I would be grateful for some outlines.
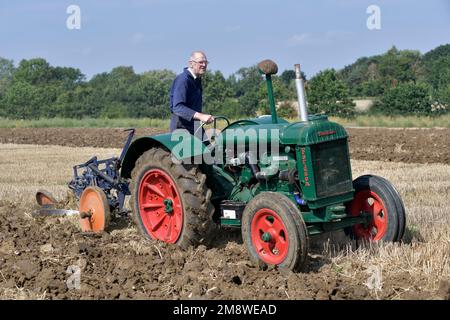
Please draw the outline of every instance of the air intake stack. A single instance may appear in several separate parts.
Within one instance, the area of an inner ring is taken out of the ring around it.
[[[278,123],[278,121],[275,103],[273,92],[273,87],[272,82],[271,75],[276,74],[278,71],[278,67],[276,63],[271,60],[267,59],[262,61],[257,65],[260,72],[260,73],[265,75],[267,85],[269,104],[270,109],[272,118],[272,123]]]

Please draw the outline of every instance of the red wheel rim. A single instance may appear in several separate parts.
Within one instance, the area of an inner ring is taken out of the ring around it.
[[[148,233],[153,238],[169,243],[175,243],[178,239],[181,233],[183,224],[183,212],[181,200],[179,193],[173,180],[168,174],[161,170],[157,169],[152,169],[146,172],[140,183],[139,190],[139,212],[142,223]]]
[[[279,215],[272,210],[267,208],[263,208],[256,212],[252,220],[251,227],[251,237],[252,243],[257,253],[264,262],[271,264],[279,264],[283,262],[286,257],[288,252],[289,244],[287,229]]]
[[[355,234],[358,239],[364,239],[377,241],[381,239],[387,231],[388,221],[388,216],[386,208],[380,197],[372,191],[368,190],[364,190],[356,193],[352,203],[350,212],[352,216],[358,216],[363,212],[369,213],[372,217],[372,219],[368,225],[359,224],[354,226],[353,229]]]

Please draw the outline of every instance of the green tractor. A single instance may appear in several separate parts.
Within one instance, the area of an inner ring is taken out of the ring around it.
[[[272,265],[296,271],[304,268],[307,257],[309,237],[330,231],[343,229],[354,239],[395,242],[401,240],[405,229],[405,210],[400,195],[393,185],[384,178],[373,175],[364,175],[352,181],[347,132],[342,126],[329,120],[325,115],[307,115],[303,80],[300,75],[300,66],[296,65],[296,80],[300,109],[301,121],[291,123],[277,117],[270,75],[276,74],[278,68],[274,62],[266,60],[258,64],[259,69],[266,79],[271,116],[266,116],[232,122],[221,116],[228,123],[219,134],[214,121],[214,131],[207,146],[201,139],[184,132],[143,137],[134,141],[127,150],[122,164],[121,177],[131,179],[130,187],[133,216],[140,231],[145,237],[179,245],[183,248],[203,242],[218,225],[241,228],[243,239],[252,261],[259,265]]]
[[[241,228],[243,240],[251,258],[257,265],[269,265],[296,271],[300,270],[306,265],[309,237],[330,231],[343,230],[354,239],[393,242],[401,240],[405,229],[405,210],[399,193],[391,183],[385,179],[374,175],[365,175],[352,180],[347,131],[339,124],[329,121],[326,115],[307,115],[305,93],[299,65],[296,65],[296,80],[301,117],[300,121],[291,123],[277,117],[272,88],[271,76],[279,71],[277,65],[268,59],[258,64],[259,69],[266,79],[271,115],[231,122],[224,117],[215,117],[226,121],[226,126],[219,132],[215,120],[213,133],[207,142],[184,131],[143,137],[135,140],[124,149],[120,165],[120,179],[129,183],[130,202],[134,221],[142,234],[147,238],[178,245],[184,248],[204,242],[220,229]],[[103,198],[103,207],[108,206]]]

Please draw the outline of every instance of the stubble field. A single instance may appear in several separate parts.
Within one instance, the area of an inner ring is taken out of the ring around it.
[[[358,248],[341,233],[328,234],[312,239],[307,270],[303,273],[294,273],[277,270],[261,270],[250,263],[239,232],[221,231],[210,247],[201,246],[184,251],[170,245],[144,240],[130,220],[124,219],[115,221],[110,232],[96,236],[86,237],[80,233],[75,217],[34,219],[30,213],[36,208],[34,194],[39,189],[48,189],[60,200],[62,206],[77,209],[68,196],[66,184],[71,178],[72,166],[85,161],[93,155],[108,157],[119,154],[126,135],[120,129],[0,129],[0,298],[5,299],[191,299],[450,299],[450,210],[448,204],[450,193],[450,129],[349,129],[353,177],[368,173],[384,176],[396,186],[403,198],[407,216],[407,228],[403,243],[375,245]],[[80,271],[80,285],[73,288],[70,281],[74,267]],[[141,129],[138,134],[156,133],[157,129]]]

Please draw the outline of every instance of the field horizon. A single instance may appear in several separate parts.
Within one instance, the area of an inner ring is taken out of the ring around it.
[[[169,129],[169,119],[139,118],[120,118],[116,119],[102,118],[85,118],[81,119],[67,118],[46,118],[30,120],[1,118],[0,116],[0,128],[132,128],[144,128],[148,127],[164,129]],[[340,118],[331,116],[329,119],[342,125],[348,127],[374,127],[397,128],[450,128],[450,115],[444,115],[432,117],[428,116],[391,116],[377,115],[359,114],[353,118]],[[294,122],[299,121],[299,118],[285,118],[290,122]],[[229,119],[232,121],[238,120],[236,119]]]

